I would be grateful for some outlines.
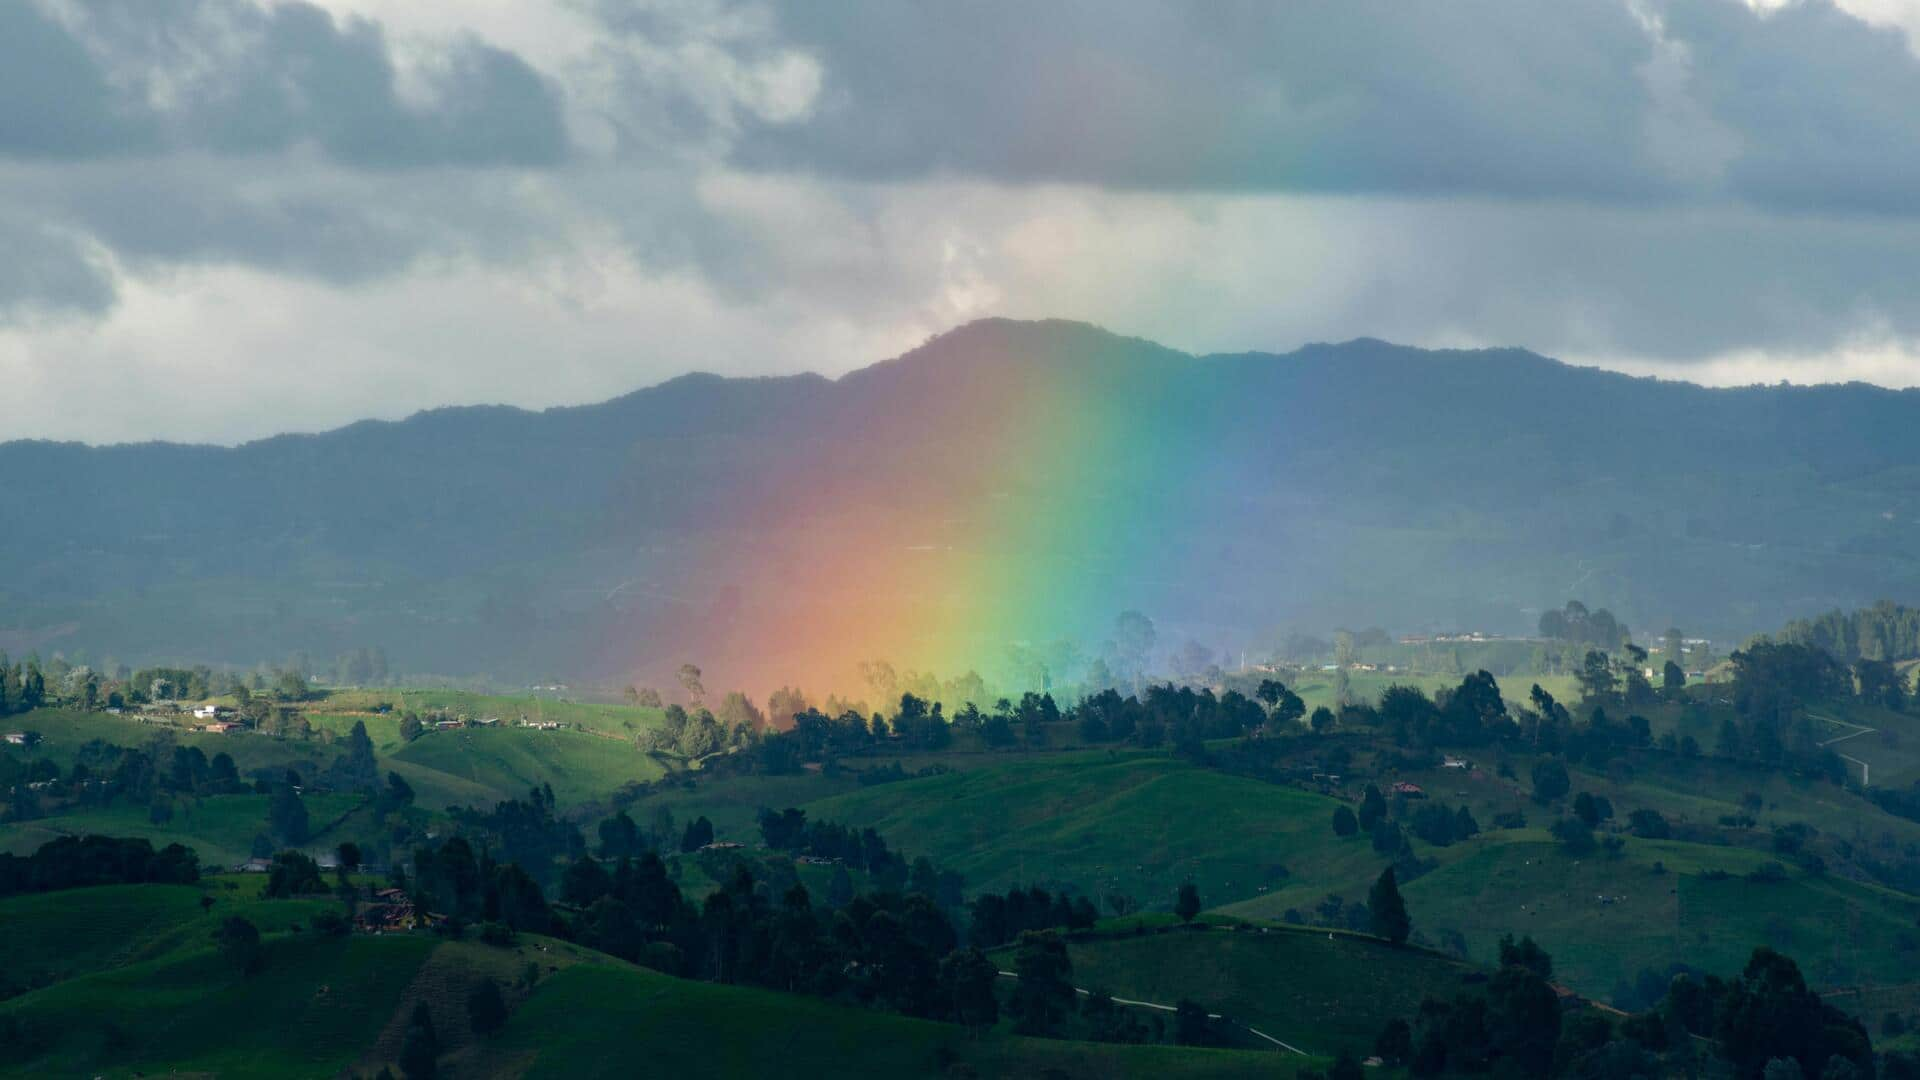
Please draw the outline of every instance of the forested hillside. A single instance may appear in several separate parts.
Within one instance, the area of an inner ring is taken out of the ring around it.
[[[1352,624],[1530,633],[1541,610],[1576,595],[1643,629],[1675,624],[1728,640],[1816,612],[1913,594],[1920,568],[1920,394],[1857,386],[1712,390],[1568,367],[1522,351],[1428,352],[1363,340],[1288,353],[1195,357],[1076,324],[989,322],[967,325],[909,354],[838,379],[686,377],[600,405],[529,413],[507,408],[454,409],[237,447],[0,445],[8,511],[0,537],[0,650],[82,652],[93,661],[249,663],[382,647],[397,671],[506,677],[649,675],[693,658],[729,685],[819,684],[860,659],[989,668],[1009,642],[1072,638],[1094,653],[1120,610],[1139,609],[1159,623],[1164,647],[1193,637],[1213,649],[1263,648],[1285,631]]]

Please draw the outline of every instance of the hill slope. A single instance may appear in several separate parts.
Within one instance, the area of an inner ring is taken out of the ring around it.
[[[500,408],[448,410],[237,447],[2,445],[14,516],[0,536],[0,648],[85,648],[91,656],[253,662],[381,644],[401,671],[537,676],[637,672],[659,681],[685,658],[757,691],[785,678],[819,688],[862,658],[941,668],[998,664],[1006,642],[1072,636],[1094,651],[1118,611],[1136,607],[1160,621],[1167,647],[1191,635],[1216,648],[1249,645],[1278,624],[1319,629],[1343,621],[1524,631],[1537,607],[1576,594],[1645,629],[1676,622],[1728,639],[1807,613],[1912,593],[1920,583],[1920,394],[1859,386],[1712,390],[1572,368],[1520,351],[1433,353],[1364,340],[1276,355],[1191,356],[1074,324],[989,321],[839,380],[683,378],[600,405],[534,414]]]

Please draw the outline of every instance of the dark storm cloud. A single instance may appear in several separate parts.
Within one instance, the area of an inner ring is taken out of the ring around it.
[[[1909,211],[1920,186],[1920,66],[1897,32],[1874,28],[1817,0],[1762,16],[1736,0],[1555,0],[1322,0],[1296,3],[1118,4],[1093,0],[1035,5],[1008,0],[930,7],[866,2],[781,5],[782,31],[822,60],[827,81],[810,123],[755,130],[738,151],[740,162],[884,180],[947,172],[1013,182],[1059,180],[1123,188],[1305,191],[1638,201],[1725,198],[1800,209]]]
[[[388,43],[376,23],[336,19],[317,7],[295,1],[261,9],[237,0],[83,0],[67,21],[26,0],[0,5],[0,155],[32,159],[139,155],[157,151],[263,155],[311,145],[336,162],[361,167],[552,165],[566,156],[566,139],[558,92],[515,55],[473,40],[454,45],[429,77],[430,105],[403,101]]]

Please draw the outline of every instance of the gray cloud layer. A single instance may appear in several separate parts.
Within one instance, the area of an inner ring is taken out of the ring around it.
[[[821,58],[828,74],[821,107],[810,124],[759,129],[739,149],[743,162],[889,180],[947,171],[1016,182],[1050,180],[1122,187],[1453,195],[1622,201],[1732,199],[1802,210],[1914,211],[1920,187],[1920,66],[1897,31],[1872,27],[1818,0],[1763,15],[1734,0],[1586,0],[1407,3],[1396,0],[1116,4],[1090,0],[1037,5],[1007,0],[930,8],[869,1],[783,6],[782,29]]]
[[[0,8],[0,101],[8,106],[0,123],[0,155],[77,159],[191,151],[269,155],[309,144],[345,165],[382,168],[434,165],[544,165],[559,161],[567,148],[557,92],[518,56],[477,42],[460,42],[449,49],[430,89],[432,104],[420,108],[401,101],[390,50],[378,25],[360,20],[338,22],[322,9],[297,1],[262,9],[241,0],[82,0],[63,9],[68,19],[26,0]]]
[[[0,3],[0,372],[28,389],[0,408],[0,434],[98,434],[114,386],[172,387],[222,379],[224,411],[182,421],[188,432],[219,428],[236,401],[275,401],[269,421],[307,427],[456,400],[578,401],[699,366],[754,371],[850,367],[965,317],[997,313],[1085,318],[1196,350],[1266,348],[1368,333],[1421,344],[1515,344],[1631,368],[1711,362],[1723,374],[1754,356],[1808,380],[1862,369],[1823,360],[1867,348],[1895,382],[1920,379],[1920,65],[1907,38],[1819,0],[1758,12],[1741,0],[1324,0],[1187,4],[1126,0],[906,5],[879,0],[577,0],[423,8],[408,0],[15,0]],[[151,398],[114,404],[116,436],[155,433]],[[301,383],[316,369],[340,373],[323,401]],[[528,349],[568,355],[564,379]]]

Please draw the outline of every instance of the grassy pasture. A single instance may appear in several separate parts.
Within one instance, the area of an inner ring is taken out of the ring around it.
[[[562,805],[603,798],[627,782],[657,779],[667,771],[655,758],[638,750],[631,740],[607,738],[570,730],[548,731],[500,727],[431,732],[395,750],[386,761],[415,786],[417,798],[428,808],[522,797],[533,787],[550,784]]]
[[[1387,1020],[1414,1015],[1423,997],[1450,998],[1466,986],[1473,967],[1424,950],[1394,947],[1366,936],[1300,928],[1233,929],[1229,927],[1141,934],[1101,933],[1068,943],[1075,985],[1123,998],[1170,1004],[1185,998],[1315,1054],[1331,1056],[1345,1049],[1364,1058]],[[1009,968],[1012,949],[996,955]]]
[[[248,794],[174,799],[174,817],[163,825],[150,822],[147,807],[118,802],[106,807],[83,807],[37,820],[0,825],[0,847],[24,855],[60,835],[100,835],[147,839],[157,848],[176,842],[194,849],[206,869],[228,866],[248,858],[253,836],[268,832],[268,796]],[[316,850],[329,848],[346,836],[328,826],[347,817],[366,800],[361,796],[341,793],[311,793],[301,798],[308,811],[312,835],[305,847]]]
[[[210,948],[83,976],[0,1004],[0,1018],[15,1021],[25,1033],[0,1061],[14,1075],[131,1075],[172,1071],[227,1076],[323,1077],[338,1074],[393,1013],[406,986],[435,944],[425,937],[354,937],[338,940],[284,937],[267,941],[265,967],[253,976],[242,976]]]
[[[925,855],[965,875],[970,890],[1003,890],[1014,885],[1073,885],[1096,899],[1114,893],[1130,896],[1149,907],[1169,907],[1179,884],[1192,879],[1210,905],[1252,897],[1305,880],[1342,881],[1377,873],[1376,858],[1363,844],[1334,845],[1329,823],[1336,801],[1315,794],[1204,770],[1173,759],[1088,753],[1050,755],[862,789],[807,805],[812,817],[874,825],[898,851]]]
[[[526,1063],[527,1078],[630,1077],[638,1060],[656,1074],[810,1077],[939,1075],[964,1065],[982,1076],[1057,1075],[1071,1078],[1152,1075],[1171,1077],[1290,1076],[1305,1060],[1275,1053],[1188,1049],[1164,1046],[1118,1046],[1024,1038],[997,1033],[984,1038],[970,1038],[959,1028],[748,988],[685,982],[642,969],[609,963],[575,965],[546,980],[517,1012],[491,1052],[500,1059]]]

